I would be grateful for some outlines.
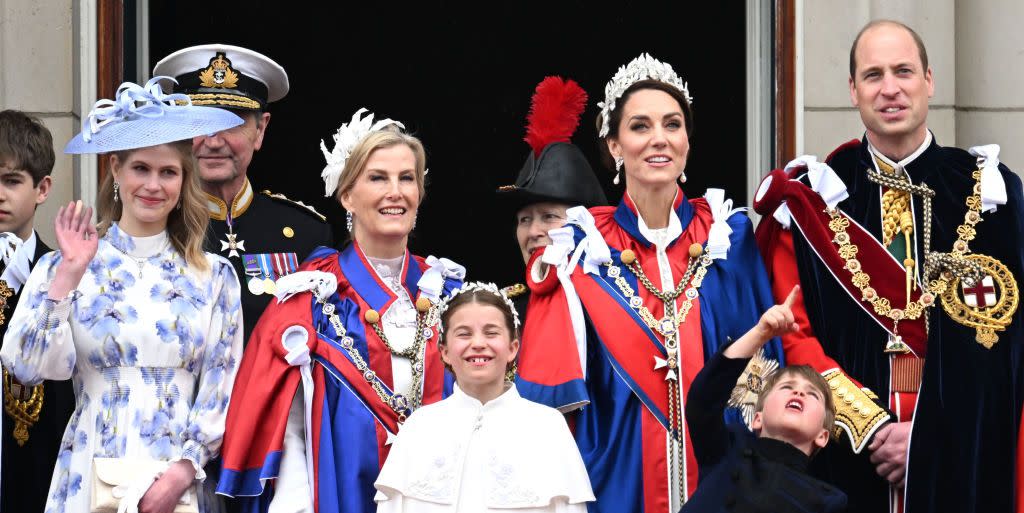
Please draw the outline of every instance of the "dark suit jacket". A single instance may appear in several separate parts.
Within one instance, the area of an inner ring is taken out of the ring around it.
[[[43,512],[63,433],[75,408],[76,401],[71,381],[44,381],[44,399],[38,422],[29,429],[29,438],[24,446],[19,446],[13,437],[15,422],[6,412],[2,412],[2,451],[0,455],[0,512]],[[0,339],[6,332],[7,326],[20,297],[20,292],[9,298],[4,323],[0,327]],[[42,256],[51,251],[36,234],[37,240],[35,253],[32,259],[32,268]]]
[[[686,417],[700,472],[700,480],[696,491],[683,508],[682,512],[762,512],[829,513],[846,511],[847,496],[834,487],[807,474],[808,456],[794,446],[778,440],[757,437],[742,425],[724,424],[723,415],[731,391],[750,359],[728,359],[720,351],[706,363],[691,385],[686,404]]]

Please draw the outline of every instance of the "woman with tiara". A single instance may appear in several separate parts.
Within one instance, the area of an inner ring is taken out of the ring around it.
[[[697,486],[697,454],[701,449],[690,444],[684,416],[686,393],[697,372],[720,347],[748,331],[774,302],[752,233],[750,219],[717,189],[709,189],[704,196],[689,200],[682,189],[693,124],[692,100],[687,86],[670,66],[644,54],[620,69],[607,85],[597,122],[605,159],[614,163],[616,184],[625,180],[625,192],[618,207],[573,208],[567,212],[568,226],[549,232],[554,244],[535,254],[527,268],[527,281],[532,293],[520,362],[519,388],[524,397],[570,412],[585,406],[571,415],[576,438],[598,500],[588,506],[591,512],[677,512]],[[778,365],[781,348],[775,339],[748,369],[760,374]],[[749,412],[755,391],[739,389],[734,404]],[[741,421],[741,416],[733,411],[731,421]],[[756,389],[757,378],[748,380]]]
[[[164,95],[156,77],[144,86],[122,83],[114,100],[100,100],[83,123],[83,131],[68,143],[65,153],[108,153],[110,168],[99,193],[98,226],[91,224],[92,209],[76,202],[60,209],[54,222],[59,249],[42,257],[24,285],[25,295],[14,314],[0,351],[4,366],[22,383],[73,379],[77,406],[65,431],[46,506],[46,512],[86,513],[93,511],[218,511],[218,502],[199,488],[205,479],[204,464],[218,456],[233,379],[242,353],[242,319],[239,282],[230,263],[224,258],[201,250],[208,219],[191,146],[192,137],[240,126],[243,120],[226,110],[192,105],[185,94]]]
[[[235,387],[236,398],[229,410],[219,493],[250,498],[274,511],[367,512],[375,511],[373,483],[403,422],[419,406],[439,401],[451,393],[452,377],[446,374],[436,349],[439,299],[464,279],[465,269],[449,260],[411,255],[406,246],[424,194],[425,154],[421,141],[403,131],[403,124],[387,119],[376,121],[361,108],[336,134],[332,152],[321,145],[328,163],[323,172],[327,196],[334,196],[345,209],[351,241],[338,250],[323,247],[313,252],[298,272],[278,281],[277,300],[264,312],[248,343]],[[272,490],[266,480],[277,480]]]

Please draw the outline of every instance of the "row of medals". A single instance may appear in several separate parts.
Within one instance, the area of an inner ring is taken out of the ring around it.
[[[263,275],[250,275],[248,280],[247,287],[250,293],[254,295],[259,295],[263,294],[274,295],[276,292],[276,281],[268,276],[264,278]]]

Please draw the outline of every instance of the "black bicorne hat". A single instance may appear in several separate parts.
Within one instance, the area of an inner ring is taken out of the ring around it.
[[[509,207],[518,210],[529,204],[548,201],[567,204],[571,206],[581,205],[588,207],[606,205],[607,200],[601,186],[583,152],[569,141],[578,126],[579,118],[585,108],[587,97],[585,92],[576,82],[553,76],[546,78],[538,85],[534,94],[529,116],[525,140],[531,145],[532,149],[514,184],[500,187],[497,192],[502,199],[506,200]]]

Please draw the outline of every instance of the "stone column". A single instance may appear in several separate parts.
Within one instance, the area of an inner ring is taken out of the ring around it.
[[[849,75],[849,50],[855,36],[864,25],[873,19],[886,18],[903,22],[917,31],[925,41],[935,82],[935,96],[931,99],[928,124],[941,144],[955,146],[954,105],[956,79],[954,43],[954,22],[954,0],[803,0],[803,47],[797,51],[802,53],[804,87],[803,92],[803,133],[797,135],[802,141],[803,152],[823,158],[840,144],[851,139],[862,137],[864,129],[857,112],[850,100],[848,81]]]
[[[956,18],[955,33],[957,42],[956,53],[957,78],[956,83],[956,132],[958,145],[964,148],[976,145],[995,143],[1001,146],[1000,160],[1020,175],[1024,172],[1024,85],[1024,32],[1019,28],[1024,15],[1024,3],[1019,0],[956,0]]]
[[[72,40],[73,25],[72,0],[0,0],[0,109],[19,109],[41,119],[53,135],[56,157],[52,178],[54,186],[46,203],[38,208],[34,225],[46,243],[52,247],[55,243],[53,220],[58,208],[72,199],[74,188],[73,159],[63,153],[64,144],[79,130],[80,120],[73,112],[75,85],[73,73],[75,58]]]

